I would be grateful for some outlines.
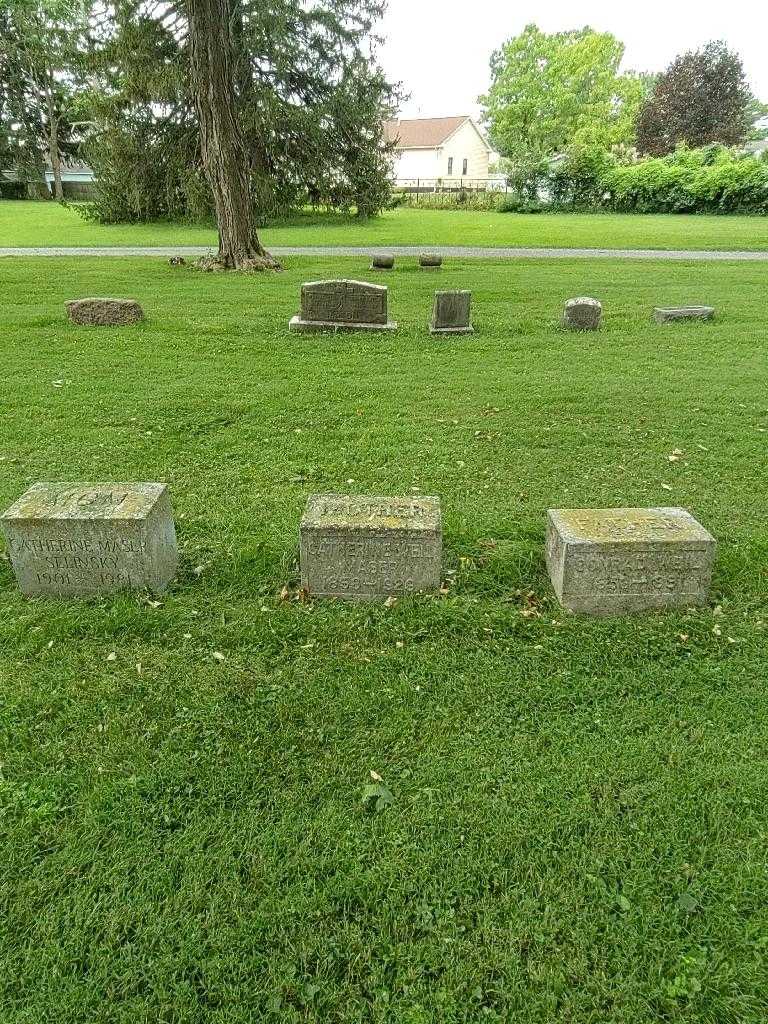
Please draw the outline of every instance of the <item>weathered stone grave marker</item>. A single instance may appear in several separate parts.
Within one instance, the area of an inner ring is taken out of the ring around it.
[[[612,509],[569,509],[549,510],[546,543],[547,566],[558,599],[568,610],[598,616],[606,616],[653,609],[693,606],[707,601],[716,546],[715,540],[686,510],[679,508],[616,508]]]
[[[662,308],[654,308],[654,318],[657,323],[665,323],[696,320],[703,321],[713,320],[715,313],[715,308],[710,306],[694,306],[690,307]]]
[[[36,483],[0,517],[13,568],[21,591],[28,596],[80,597],[126,589],[164,590],[176,572],[178,560],[176,539],[168,489],[163,483]]]
[[[376,270],[390,270],[394,268],[395,261],[395,257],[391,255],[377,254],[372,257],[371,269]]]
[[[388,321],[387,311],[388,291],[386,286],[348,280],[331,280],[303,284],[301,288],[301,312],[290,321],[290,330],[298,332],[341,331],[371,331],[386,332],[396,330],[398,324]]]
[[[430,331],[433,335],[456,334],[464,335],[474,333],[470,318],[472,292],[467,290],[456,291],[440,291],[435,293],[435,298]]]
[[[331,494],[319,494],[310,496],[300,528],[302,587],[313,597],[335,597],[353,600],[371,600],[395,595],[437,590],[440,586],[442,535],[440,499],[436,497],[389,497]]]
[[[588,297],[577,297],[566,301],[563,318],[563,326],[571,330],[580,331],[597,331],[601,325],[602,315],[602,305],[598,300]]]
[[[122,326],[137,323],[144,319],[143,309],[137,301],[132,299],[110,298],[97,298],[91,297],[67,301],[65,305],[70,321],[78,325],[99,326]]]
[[[422,269],[434,270],[441,268],[443,261],[442,256],[432,253],[421,253],[419,259],[419,264]]]

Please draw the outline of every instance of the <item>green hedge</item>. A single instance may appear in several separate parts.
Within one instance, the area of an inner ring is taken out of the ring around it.
[[[765,158],[736,152],[720,145],[696,150],[681,149],[666,157],[623,162],[610,154],[593,150],[572,152],[550,175],[549,188],[552,205],[560,209],[579,209],[650,213],[717,213],[768,214],[768,162]]]

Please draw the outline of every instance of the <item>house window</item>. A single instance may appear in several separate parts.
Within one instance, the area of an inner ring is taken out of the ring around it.
[[[449,157],[448,162],[448,176],[451,176],[453,172],[453,157]]]
[[[466,177],[468,170],[468,160],[469,159],[465,158],[463,160],[462,175]]]

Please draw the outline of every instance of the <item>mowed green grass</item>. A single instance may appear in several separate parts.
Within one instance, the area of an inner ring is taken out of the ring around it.
[[[294,259],[281,276],[204,275],[157,260],[29,260],[0,261],[0,502],[4,508],[35,480],[166,480],[171,486],[182,555],[179,577],[158,604],[138,595],[69,603],[22,600],[7,561],[0,562],[0,939],[2,1020],[16,1024],[243,1024],[247,1022],[651,1024],[658,1021],[763,1023],[768,1012],[768,687],[765,625],[768,617],[766,271],[761,265],[581,262],[449,263],[440,275],[419,272],[410,260],[387,276],[395,336],[290,336],[301,280],[367,276],[364,261]],[[547,507],[672,505],[689,508],[720,540],[711,605],[695,610],[601,621],[568,616],[553,599],[542,556]],[[445,595],[363,606],[280,599],[297,584],[298,523],[309,493],[438,494],[443,500]],[[146,324],[116,331],[67,324],[62,301],[88,294],[136,295],[146,307]],[[449,341],[430,338],[426,326],[434,288],[472,287],[476,335]],[[556,324],[564,299],[587,292],[605,301],[605,327],[597,336],[564,334]],[[650,323],[652,305],[707,301],[719,307],[717,323],[667,328]],[[394,801],[378,812],[361,801],[372,770],[382,777]]]
[[[300,246],[387,245],[501,247],[509,246],[718,250],[768,250],[768,217],[705,216],[549,214],[527,215],[400,208],[368,221],[336,215],[306,215],[265,228],[262,235],[269,246]],[[0,201],[0,247],[71,246],[118,246],[217,245],[217,234],[211,226],[166,223],[102,225],[85,222],[74,207],[63,207],[51,202]]]

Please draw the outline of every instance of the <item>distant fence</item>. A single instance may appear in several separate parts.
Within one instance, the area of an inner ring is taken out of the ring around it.
[[[472,193],[481,192],[496,192],[505,193],[509,191],[509,185],[505,176],[476,179],[472,178],[451,179],[433,178],[398,178],[395,182],[395,190],[416,194],[453,193],[468,192]]]

